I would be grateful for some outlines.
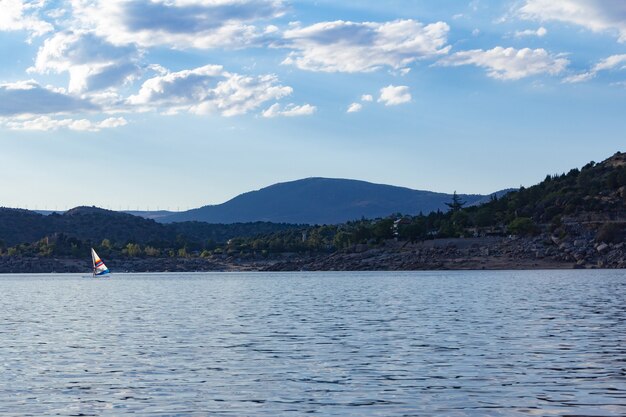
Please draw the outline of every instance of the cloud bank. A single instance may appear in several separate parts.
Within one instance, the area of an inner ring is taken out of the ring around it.
[[[25,2],[21,0],[2,0],[0,3],[0,31],[25,31],[29,32],[31,36],[40,36],[45,34],[54,30],[52,24],[40,19],[37,15],[44,2]]]
[[[265,31],[256,27],[255,23],[260,23],[281,16],[285,11],[281,0],[161,0],[143,1],[121,0],[72,0],[74,13],[85,26],[92,28],[99,35],[116,45],[134,44],[145,47],[164,45],[182,49],[190,48],[241,47],[253,44],[264,35]]]
[[[600,61],[592,68],[588,71],[583,73],[570,76],[564,79],[564,82],[569,83],[577,83],[587,81],[592,79],[596,77],[599,72],[616,69],[626,69],[626,54],[619,54],[610,56]]]
[[[151,78],[145,81],[136,95],[129,97],[128,104],[139,107],[151,109],[158,109],[171,113],[183,111],[196,114],[220,114],[224,116],[232,116],[245,114],[259,107],[269,101],[277,100],[291,94],[293,90],[291,87],[280,85],[276,76],[272,75],[263,75],[255,77],[226,72],[221,65],[206,65],[195,69],[176,72],[171,72]]]
[[[43,87],[33,80],[12,83],[0,84],[0,116],[36,115],[73,113],[73,112],[98,110],[98,107],[86,100],[66,94],[64,92],[55,90],[49,87]]]
[[[282,62],[286,65],[293,65],[302,70],[330,72],[370,72],[386,67],[398,70],[403,69],[416,60],[446,54],[450,47],[446,45],[449,27],[444,21],[426,25],[414,20],[409,19],[382,23],[365,22],[361,23],[346,21],[323,22],[304,27],[298,27],[285,31],[283,35],[285,42],[282,46],[295,50]]]
[[[533,50],[528,48],[521,49],[497,47],[489,50],[480,49],[457,52],[439,61],[437,65],[452,66],[473,65],[487,69],[487,75],[492,78],[503,80],[517,80],[527,77],[540,74],[557,75],[564,71],[569,63],[567,59],[557,55],[552,55],[542,48]]]
[[[34,66],[29,68],[29,72],[43,74],[50,72],[62,73],[67,72],[70,76],[68,91],[75,93],[105,89],[111,87],[117,86],[133,79],[139,72],[139,54],[136,48],[132,46],[116,46],[90,32],[76,32],[67,31],[57,33],[45,41],[38,51]]]
[[[19,31],[26,42],[37,42],[37,53],[27,71],[31,77],[56,83],[57,87],[47,86],[41,81],[18,81],[9,71],[6,80],[0,80],[0,115],[6,128],[8,119],[15,118],[14,129],[50,129],[97,130],[125,124],[127,120],[118,116],[147,111],[174,114],[182,112],[203,115],[237,116],[251,113],[268,118],[310,115],[318,111],[314,104],[278,103],[293,93],[292,83],[286,85],[270,70],[255,72],[256,66],[282,64],[280,69],[288,79],[299,70],[310,72],[356,74],[362,81],[378,70],[376,86],[389,84],[375,97],[367,94],[346,106],[346,113],[357,113],[374,100],[386,106],[394,106],[412,101],[409,85],[396,86],[394,79],[401,75],[418,81],[409,74],[421,60],[429,62],[430,68],[472,66],[483,68],[488,77],[499,80],[518,80],[538,75],[555,76],[568,72],[562,82],[573,83],[591,80],[601,72],[624,68],[625,57],[619,52],[600,61],[585,72],[572,75],[566,55],[539,49],[497,46],[490,32],[475,28],[472,39],[461,39],[455,34],[453,52],[449,40],[451,27],[444,21],[424,23],[412,18],[381,21],[332,20],[335,16],[305,23],[287,22],[299,8],[285,0],[32,0],[0,0],[0,31]],[[626,0],[519,0],[512,5],[510,16],[527,27],[530,22],[562,22],[613,35],[621,42],[626,42]],[[545,27],[534,28],[504,33],[503,37],[522,43],[556,42]],[[490,36],[489,46],[481,49],[460,50],[467,40],[477,44]],[[220,58],[231,62],[235,71],[228,71],[221,65],[205,65],[220,62]],[[91,121],[96,110],[113,117],[100,121]],[[238,54],[245,47],[253,51],[243,63]],[[453,15],[453,19],[470,19],[470,15]],[[475,15],[479,10],[477,1],[471,7]],[[557,25],[547,25],[553,35]],[[377,81],[387,75],[391,80]],[[267,52],[269,57],[256,60]]]
[[[618,0],[526,0],[525,4],[519,9],[519,13],[523,18],[544,21],[557,21],[579,25],[595,32],[611,32],[617,35],[619,42],[626,42],[626,2]]]

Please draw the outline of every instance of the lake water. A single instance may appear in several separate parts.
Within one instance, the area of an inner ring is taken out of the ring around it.
[[[310,413],[325,416],[611,416],[626,415],[626,271],[508,271],[500,272],[307,273],[114,274],[111,279],[87,279],[77,275],[0,275],[0,416],[52,415],[137,416],[300,416]]]

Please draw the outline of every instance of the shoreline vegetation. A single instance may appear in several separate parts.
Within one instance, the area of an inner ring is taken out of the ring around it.
[[[394,214],[384,218],[366,219],[331,225],[296,225],[261,222],[219,225],[197,222],[164,224],[123,213],[88,207],[75,208],[63,214],[42,215],[24,210],[0,208],[0,273],[59,272],[82,272],[90,270],[89,248],[94,247],[113,272],[186,271],[311,271],[521,269],[626,268],[626,154],[619,152],[601,163],[591,162],[583,167],[558,175],[549,175],[538,185],[517,190],[483,204],[468,207],[455,192],[447,210],[415,215]]]
[[[505,270],[626,268],[626,244],[592,244],[578,240],[547,241],[540,236],[531,238],[518,237],[458,238],[441,239],[412,243],[390,240],[376,246],[358,245],[354,250],[321,254],[285,252],[268,257],[256,256],[240,256],[221,254],[208,256],[111,258],[105,262],[113,272],[161,272],[278,271],[401,271],[424,270]],[[16,257],[0,257],[0,273],[75,273],[88,271],[91,266],[88,260],[69,257],[57,258],[20,256]]]

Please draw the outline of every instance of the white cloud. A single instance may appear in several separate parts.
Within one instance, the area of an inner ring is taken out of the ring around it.
[[[377,70],[383,67],[389,67],[400,71],[416,60],[446,54],[450,47],[446,45],[449,27],[444,21],[426,25],[411,19],[383,23],[338,21],[317,23],[306,27],[295,25],[284,33],[284,44],[280,45],[294,50],[283,62],[283,64],[294,65],[303,70],[331,72],[368,72]]]
[[[547,33],[547,29],[542,26],[542,27],[539,28],[535,30],[529,29],[521,31],[516,31],[515,33],[515,37],[522,37],[533,36],[542,37],[546,35]]]
[[[87,119],[74,119],[70,118],[58,119],[52,118],[48,116],[41,116],[33,118],[21,118],[9,120],[0,119],[0,125],[3,125],[12,130],[50,131],[62,129],[67,129],[75,131],[86,131],[95,132],[103,129],[123,126],[127,124],[126,120],[120,117],[114,118],[108,118],[99,122],[93,122]]]
[[[82,98],[66,94],[65,90],[42,86],[32,80],[0,84],[0,126],[13,130],[27,130],[48,131],[62,129],[67,129],[77,131],[98,131],[102,129],[122,126],[128,123],[123,117],[110,117],[100,121],[93,121],[83,118],[63,117],[63,115],[79,113],[91,113],[101,110],[98,106]]]
[[[124,126],[128,123],[127,122],[123,117],[112,117],[104,120],[98,123],[97,124],[98,128],[102,129],[103,128],[114,128]]]
[[[380,90],[380,95],[378,101],[383,103],[387,106],[397,105],[406,103],[411,101],[412,97],[409,90],[409,86],[396,86],[390,85],[385,87]]]
[[[43,87],[33,80],[4,84],[0,84],[0,116],[36,115],[68,113],[80,111],[91,111],[96,110],[99,108],[87,100],[69,95],[62,90],[58,90],[48,87]]]
[[[42,8],[43,2],[25,2],[21,0],[0,0],[0,31],[18,31],[22,30],[30,32],[32,36],[40,36],[53,30],[54,28],[51,24],[36,17],[38,9]]]
[[[233,116],[247,113],[252,110],[271,100],[276,100],[291,94],[293,88],[279,84],[275,75],[265,75],[254,77],[225,72],[220,65],[207,65],[195,69],[169,73],[151,78],[144,82],[138,94],[129,97],[128,104],[149,109],[163,109],[171,114],[181,111],[185,111],[197,114],[211,114],[218,113],[224,116]]]
[[[271,36],[274,31],[271,25],[264,29],[257,29],[254,23],[280,17],[284,12],[283,0],[163,0],[141,1],[115,0],[72,0],[75,15],[88,27],[94,28],[95,32],[114,44],[135,44],[146,47],[161,45],[167,45],[182,49],[189,48],[241,47],[255,43],[260,37]]]
[[[348,106],[347,113],[355,113],[361,111],[363,107],[363,105],[359,103],[355,102],[353,102]]]
[[[519,10],[519,14],[524,18],[545,21],[554,20],[579,25],[596,32],[613,32],[617,35],[620,42],[626,42],[626,2],[621,0],[526,0],[524,5]]]
[[[565,83],[578,83],[588,81],[595,77],[596,74],[591,72],[584,72],[586,73],[575,74],[567,77],[563,79],[564,84]]]
[[[620,67],[619,69],[626,69],[626,54],[621,54],[617,55],[613,55],[600,61],[599,63],[595,65],[593,70],[597,72],[600,71],[615,69],[615,68]]]
[[[52,37],[47,39],[39,49],[34,67],[29,68],[29,72],[45,73],[52,71],[59,73],[68,72],[70,76],[69,91],[73,93],[105,89],[113,86],[117,86],[131,80],[139,73],[140,69],[138,64],[139,54],[134,46],[114,46],[91,32],[58,32]]]
[[[354,102],[349,105],[347,109],[347,113],[355,113],[361,111],[363,107],[363,103]],[[360,101],[364,103],[368,102],[372,102],[374,98],[371,94],[364,94],[360,96]]]
[[[535,75],[544,74],[556,75],[562,72],[570,62],[561,56],[553,56],[543,49],[531,49],[527,48],[521,49],[496,47],[489,50],[476,50],[460,51],[440,60],[437,65],[451,66],[474,65],[487,69],[488,76],[499,80],[515,80]]]
[[[268,118],[279,117],[277,116],[292,117],[310,115],[314,114],[317,109],[316,107],[308,104],[300,105],[290,104],[282,108],[277,102],[267,109],[262,113],[263,117]]]
[[[565,78],[563,81],[567,83],[577,83],[587,81],[596,77],[599,72],[604,71],[616,69],[626,69],[626,54],[619,54],[610,56],[600,61],[592,68],[587,72],[582,73],[573,75]]]

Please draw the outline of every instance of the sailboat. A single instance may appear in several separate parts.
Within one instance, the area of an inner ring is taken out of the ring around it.
[[[93,248],[91,248],[91,252],[93,265],[93,277],[98,276],[108,276],[110,273],[109,269],[106,266],[97,254]]]

